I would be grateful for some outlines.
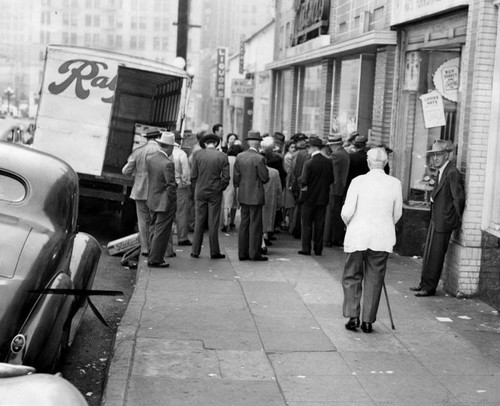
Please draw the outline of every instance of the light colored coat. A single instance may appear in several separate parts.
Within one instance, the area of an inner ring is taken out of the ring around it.
[[[346,199],[341,214],[343,220],[347,227],[344,243],[344,252],[349,253],[368,250],[391,252],[396,242],[395,225],[402,215],[402,191],[401,182],[397,179],[384,173],[383,169],[373,169],[366,174],[358,176],[353,179],[347,193]]]
[[[273,232],[274,230],[275,217],[277,209],[281,203],[282,198],[281,196],[282,192],[279,171],[276,169],[268,167],[269,175],[269,181],[264,184],[265,199],[265,203],[263,207],[262,217],[263,219],[263,232]]]
[[[129,156],[125,165],[122,170],[122,174],[130,176],[134,175],[134,183],[131,191],[130,198],[134,200],[147,200],[148,192],[148,181],[146,161],[148,156],[149,156],[160,150],[159,144],[155,140],[150,140],[142,146],[135,149]]]

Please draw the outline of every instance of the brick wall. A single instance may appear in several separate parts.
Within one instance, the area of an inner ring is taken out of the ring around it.
[[[481,264],[481,247],[482,239],[481,226],[484,204],[484,187],[490,118],[491,95],[496,34],[497,16],[498,10],[489,2],[475,0],[470,2],[467,29],[467,37],[465,49],[466,59],[465,99],[465,107],[461,111],[464,115],[461,125],[459,137],[463,146],[457,162],[465,176],[466,204],[462,228],[456,240],[452,242],[446,263],[445,288],[453,293],[462,293],[466,295],[477,294]]]

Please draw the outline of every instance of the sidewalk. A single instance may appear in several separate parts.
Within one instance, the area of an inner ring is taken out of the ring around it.
[[[381,303],[373,334],[346,331],[342,314],[343,293],[340,282],[345,254],[339,248],[325,248],[323,257],[297,255],[300,243],[286,234],[280,234],[269,251],[269,262],[239,262],[237,252],[237,233],[220,233],[220,241],[227,258],[222,260],[210,260],[206,234],[204,248],[199,259],[190,258],[190,247],[178,247],[169,269],[149,269],[143,259],[138,274],[137,286],[118,331],[103,404],[107,406],[164,405],[238,405],[259,406],[282,405],[298,406],[393,405],[500,405],[500,318],[497,312],[480,301],[454,298],[439,290],[436,297],[417,298],[407,290],[418,282],[420,266],[415,259],[392,255],[389,261],[386,282],[396,329],[392,331],[384,296]]]

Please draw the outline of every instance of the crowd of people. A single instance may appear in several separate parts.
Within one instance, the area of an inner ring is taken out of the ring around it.
[[[274,243],[277,233],[288,232],[301,243],[300,255],[322,255],[324,247],[341,246],[347,255],[342,280],[344,295],[343,315],[349,320],[345,326],[348,330],[355,330],[360,326],[365,333],[370,333],[375,321],[385,274],[387,260],[396,242],[395,225],[402,215],[402,198],[401,181],[389,175],[389,155],[392,151],[384,145],[369,146],[365,136],[355,132],[346,139],[335,133],[324,139],[299,133],[287,138],[283,133],[265,134],[253,130],[241,137],[234,133],[225,135],[222,124],[215,124],[210,132],[202,131],[197,136],[197,143],[190,149],[183,148],[181,134],[177,131],[164,133],[152,128],[143,135],[148,142],[133,151],[122,172],[135,177],[131,197],[136,202],[141,254],[148,257],[148,267],[169,267],[168,258],[176,255],[173,249],[172,228],[175,221],[179,245],[192,246],[191,257],[199,259],[205,230],[208,234],[210,258],[215,260],[226,258],[219,245],[219,231],[226,232],[236,229],[237,212],[239,211],[238,242],[238,257],[240,261],[268,261],[268,247]],[[434,242],[440,243],[439,260],[431,276],[423,275],[421,284],[414,289],[420,297],[434,294],[450,232],[442,238],[436,235],[441,226],[432,228]],[[464,204],[459,202],[456,207],[453,227],[459,221]],[[427,257],[438,256],[429,247]],[[430,154],[440,154],[442,149],[436,147]],[[190,230],[193,234],[192,243],[188,237]]]

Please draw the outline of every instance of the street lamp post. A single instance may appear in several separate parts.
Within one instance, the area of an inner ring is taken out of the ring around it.
[[[10,99],[13,94],[14,94],[14,90],[9,86],[4,92],[5,96],[6,95],[8,103],[7,108],[7,115],[10,115]]]

